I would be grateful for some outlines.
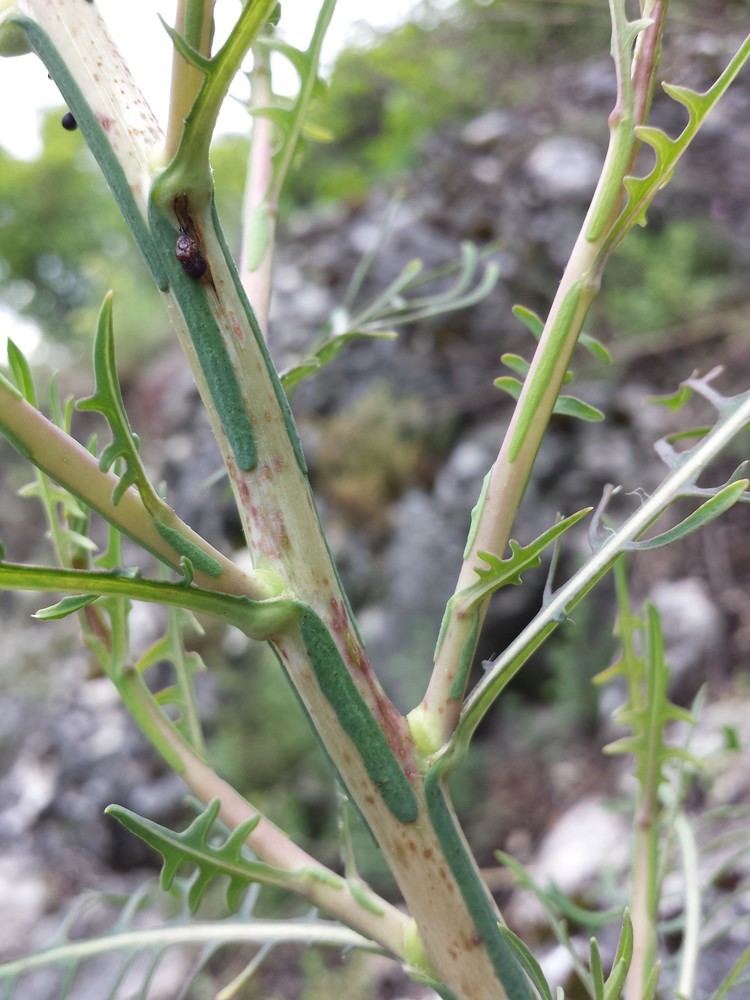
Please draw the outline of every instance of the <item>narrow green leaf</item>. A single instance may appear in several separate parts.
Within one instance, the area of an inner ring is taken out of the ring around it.
[[[502,376],[492,381],[495,387],[505,392],[513,398],[517,400],[520,396],[522,388],[522,384],[517,378],[509,376]]]
[[[702,126],[710,112],[731,84],[750,56],[750,36],[747,36],[714,84],[703,94],[669,84],[663,84],[666,93],[688,109],[689,121],[678,137],[674,140],[661,130],[648,126],[637,126],[634,131],[637,138],[651,146],[655,154],[655,164],[645,177],[628,176],[623,180],[628,197],[627,203],[611,230],[608,240],[611,245],[617,244],[634,224],[645,224],[646,212],[657,193],[669,183],[678,162]]]
[[[658,961],[653,967],[647,979],[644,990],[643,1000],[654,1000],[659,982],[661,967]]]
[[[162,509],[164,505],[149,480],[139,454],[136,439],[131,427],[125,408],[116,367],[112,313],[112,292],[105,296],[99,315],[94,351],[94,364],[96,388],[92,395],[78,401],[77,409],[84,412],[91,411],[100,413],[108,421],[112,434],[112,441],[103,451],[99,461],[100,467],[105,471],[111,468],[119,458],[124,459],[125,469],[113,493],[113,501],[116,505],[130,486],[136,486],[147,509],[153,514]]]
[[[589,942],[590,968],[594,992],[594,1000],[604,1000],[605,996],[605,986],[603,966],[599,946],[596,938],[592,936]]]
[[[633,936],[633,927],[632,920],[629,909],[626,907],[623,913],[621,930],[616,951],[614,958],[615,963],[623,960],[628,968],[632,959],[634,941]]]
[[[210,74],[212,67],[212,61],[193,48],[180,33],[173,28],[161,15],[157,15],[167,33],[170,37],[176,49],[185,60],[204,74]]]
[[[558,397],[552,412],[561,415],[576,418],[588,422],[602,422],[605,418],[604,412],[576,397],[569,395],[562,395]]]
[[[629,962],[626,962],[624,958],[614,960],[610,976],[605,985],[604,1000],[621,1000],[622,992],[629,967]]]
[[[293,113],[291,109],[282,108],[277,106],[259,106],[250,109],[250,113],[254,116],[265,118],[269,120],[276,126],[280,133],[282,142],[287,142],[293,125]]]
[[[527,375],[530,366],[528,361],[521,356],[513,353],[504,353],[501,357],[501,361],[504,365],[523,377]]]
[[[553,1000],[551,991],[540,964],[522,940],[506,926],[498,923],[498,929],[501,935],[512,949],[519,961],[523,969],[541,1000]]]
[[[75,613],[88,605],[99,599],[97,595],[92,595],[71,595],[64,598],[55,604],[38,610],[31,617],[40,620],[49,621],[62,619],[70,615]]]
[[[608,348],[598,339],[586,333],[579,334],[579,343],[595,358],[600,361],[607,364],[611,364],[613,360],[612,355]]]
[[[332,142],[335,138],[334,132],[319,123],[313,122],[308,119],[304,121],[301,127],[301,133],[303,137],[309,141],[323,144]]]
[[[536,312],[520,304],[515,304],[512,308],[512,314],[523,323],[536,340],[540,338],[544,328],[544,322]]]
[[[716,991],[711,995],[710,1000],[725,1000],[729,995],[730,991],[735,985],[744,971],[750,964],[750,948],[746,948],[741,954],[728,973]]]
[[[663,395],[655,395],[647,397],[646,402],[662,406],[672,411],[678,411],[682,409],[692,397],[694,391],[689,387],[682,384],[674,393]]]
[[[24,354],[12,340],[8,338],[7,346],[8,364],[16,385],[25,399],[33,406],[37,407],[37,397],[29,364]]]
[[[284,389],[288,396],[290,396],[298,384],[307,378],[315,374],[321,367],[320,363],[316,358],[312,358],[300,364],[293,366],[281,374],[281,382]]]
[[[628,548],[639,550],[653,550],[683,539],[695,531],[703,527],[727,511],[739,501],[750,485],[750,479],[740,479],[728,484],[684,519],[672,528],[646,540],[629,543]]]
[[[397,335],[394,331],[382,331],[350,330],[330,337],[323,341],[312,356],[289,369],[281,375],[281,382],[287,394],[291,393],[301,381],[315,374],[332,362],[347,345],[353,341],[363,339],[394,340]]]

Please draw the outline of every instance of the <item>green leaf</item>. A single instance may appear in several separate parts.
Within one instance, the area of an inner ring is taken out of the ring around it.
[[[476,568],[477,582],[462,590],[456,595],[460,602],[471,606],[486,599],[503,586],[522,584],[522,573],[541,565],[541,553],[572,527],[590,513],[591,507],[583,509],[556,523],[526,546],[522,546],[512,538],[509,543],[511,554],[504,559],[488,552],[479,552],[478,556],[486,564],[488,568]]]
[[[16,385],[25,399],[33,406],[37,407],[37,397],[29,364],[20,348],[9,338],[7,344],[8,364]]]
[[[536,340],[540,338],[544,328],[544,322],[536,312],[520,304],[515,304],[512,308],[512,314],[523,323]]]
[[[725,1000],[729,995],[730,991],[738,981],[743,972],[750,964],[750,948],[746,948],[741,954],[728,973],[716,991],[711,995],[710,1000]]]
[[[594,992],[594,1000],[604,1000],[605,996],[605,986],[604,973],[599,946],[596,938],[592,936],[589,943],[590,949],[590,967]]]
[[[538,996],[543,1000],[553,1000],[552,993],[539,963],[520,937],[519,937],[506,926],[498,923],[498,929],[501,935],[514,952],[528,978],[532,984]]]
[[[596,407],[570,395],[560,395],[556,401],[552,412],[558,415],[572,417],[589,422],[602,422],[606,416]],[[501,376],[493,381],[494,386],[517,400],[521,396],[522,384],[520,380],[512,376]],[[571,374],[567,372],[566,379]]]
[[[209,74],[212,67],[212,61],[193,48],[180,33],[173,28],[162,16],[158,14],[159,19],[162,25],[170,37],[178,53],[190,64],[205,74]]]
[[[654,1000],[659,982],[661,967],[658,961],[651,970],[646,982],[644,989],[643,1000]]]
[[[598,339],[586,333],[579,334],[579,343],[595,358],[600,361],[607,364],[611,364],[613,360],[612,355],[608,348]]]
[[[609,245],[618,243],[633,225],[644,223],[647,210],[656,195],[670,180],[677,164],[712,110],[740,71],[750,55],[750,36],[747,36],[734,56],[713,85],[704,93],[699,93],[688,88],[662,84],[667,95],[685,107],[688,112],[688,123],[677,138],[673,139],[661,130],[648,126],[637,126],[634,131],[637,139],[648,144],[654,150],[655,162],[648,174],[643,177],[628,176],[623,180],[628,199],[608,238]]]
[[[158,691],[155,696],[161,705],[169,704],[179,708],[179,718],[175,724],[186,740],[203,758],[207,755],[197,707],[194,679],[195,673],[206,669],[200,654],[193,651],[186,651],[184,637],[188,629],[200,636],[204,634],[204,630],[192,613],[180,608],[169,608],[167,628],[164,634],[151,645],[137,661],[135,668],[141,675],[157,664],[165,662],[172,664],[175,676],[175,683]]]
[[[381,331],[352,330],[329,337],[323,341],[312,356],[282,373],[281,380],[283,387],[289,396],[300,382],[318,372],[332,362],[346,345],[355,340],[364,339],[391,340],[396,339],[397,335],[394,331]]]
[[[588,422],[602,422],[605,418],[604,412],[576,397],[569,395],[562,395],[558,397],[552,412],[561,415],[576,418]]]
[[[41,609],[36,612],[32,615],[33,618],[46,621],[57,620],[64,618],[79,611],[83,608],[99,599],[97,595],[71,595],[64,598],[55,604]]]
[[[663,395],[655,395],[647,397],[646,402],[658,405],[663,406],[672,411],[678,411],[682,409],[692,397],[694,391],[689,387],[682,384],[674,393]]]
[[[301,82],[305,80],[313,69],[310,53],[293,46],[272,35],[264,35],[259,37],[256,44],[261,47],[278,53],[285,57],[294,68]]]
[[[605,986],[604,1000],[620,1000],[622,990],[632,960],[633,948],[633,927],[629,911],[626,907],[623,916],[620,935],[610,975],[607,980]]]
[[[130,486],[136,486],[147,509],[152,514],[160,512],[164,505],[149,481],[140,457],[136,439],[129,422],[122,397],[116,367],[112,318],[112,292],[105,296],[99,316],[94,351],[94,363],[96,390],[94,394],[77,402],[77,409],[84,412],[93,411],[102,414],[108,422],[113,436],[112,442],[104,449],[99,461],[100,469],[108,471],[120,457],[124,460],[125,469],[113,493],[113,501],[116,505]]]
[[[520,380],[514,377],[508,376],[502,376],[492,381],[495,387],[505,392],[513,398],[517,400],[520,396],[522,388],[522,384]]]
[[[324,126],[306,119],[302,124],[301,131],[302,136],[309,141],[323,144],[333,142],[335,138],[335,134],[331,130]]]
[[[523,377],[527,375],[530,366],[528,361],[519,355],[512,353],[504,353],[501,357],[501,361],[504,365]]]
[[[272,122],[280,132],[280,141],[282,144],[288,142],[294,123],[293,110],[276,106],[258,106],[250,109],[250,113],[254,116],[266,118]]]
[[[653,550],[683,539],[697,530],[703,527],[724,513],[740,500],[750,484],[749,479],[739,479],[724,486],[712,497],[672,528],[646,540],[628,543],[628,548],[639,550]]]
[[[191,914],[197,910],[210,884],[221,876],[228,876],[227,905],[231,913],[237,911],[246,888],[253,882],[284,886],[293,881],[294,875],[260,862],[247,860],[242,854],[246,839],[260,820],[260,816],[247,820],[235,829],[220,846],[214,846],[208,841],[218,816],[220,804],[216,798],[206,808],[183,832],[175,832],[117,805],[109,805],[105,811],[161,855],[163,862],[159,881],[164,890],[170,889],[180,868],[190,865],[197,873],[189,891],[188,903]]]

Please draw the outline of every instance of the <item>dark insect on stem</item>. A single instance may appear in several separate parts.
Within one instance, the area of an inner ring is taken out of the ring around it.
[[[200,279],[205,275],[207,268],[207,263],[197,242],[184,227],[180,229],[175,248],[175,255],[187,275],[194,279]]]
[[[78,128],[77,122],[73,114],[69,111],[62,116],[61,121],[62,127],[68,131],[74,131]]]

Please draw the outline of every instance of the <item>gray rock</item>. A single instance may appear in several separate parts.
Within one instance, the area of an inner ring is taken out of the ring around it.
[[[585,195],[592,192],[601,171],[602,159],[599,148],[592,143],[570,136],[552,136],[541,141],[534,149],[527,161],[527,169],[532,179],[545,196],[551,199]]]
[[[578,802],[556,821],[544,838],[529,869],[533,878],[543,887],[553,882],[560,890],[576,899],[596,895],[596,888],[605,872],[620,874],[628,863],[630,824],[628,817],[607,808],[602,798],[592,797]],[[507,908],[508,919],[512,926],[526,930],[546,924],[545,912],[538,900],[527,891],[516,890]]]
[[[659,612],[665,639],[665,652],[674,684],[678,684],[690,675],[705,673],[720,642],[724,631],[722,617],[709,595],[705,582],[701,578],[693,577],[684,579],[661,581],[652,588],[649,597]]]
[[[461,133],[461,139],[467,145],[473,147],[481,147],[493,144],[513,129],[514,118],[509,112],[500,110],[491,110],[470,121],[463,129]]]

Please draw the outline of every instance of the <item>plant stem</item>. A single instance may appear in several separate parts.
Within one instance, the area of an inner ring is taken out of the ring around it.
[[[656,959],[656,923],[658,899],[658,873],[659,855],[657,787],[654,783],[641,789],[641,794],[636,819],[632,868],[632,884],[631,903],[633,930],[633,954],[625,988],[625,1000],[642,1000]]]
[[[166,163],[170,161],[176,153],[182,137],[185,121],[203,84],[204,74],[196,67],[185,60],[175,48],[173,54],[170,104],[164,154]],[[177,10],[175,18],[175,30],[183,36],[194,50],[209,57],[213,33],[213,12],[216,0],[177,0]]]
[[[50,568],[0,562],[0,590],[31,590],[42,592],[124,597],[212,615],[238,628],[253,638],[265,640],[286,628],[297,619],[298,613],[294,602],[281,598],[255,602],[243,596],[222,594],[196,587],[130,577],[122,573]]]
[[[275,127],[271,119],[261,115],[253,116],[252,132],[242,210],[243,228],[239,269],[240,277],[264,338],[268,338],[268,328],[271,294],[271,279],[278,203],[270,200],[270,189],[273,178],[273,151]],[[267,49],[257,44],[253,51],[254,64],[251,78],[253,108],[268,107],[272,99],[270,75],[270,62]],[[259,261],[255,260],[257,241],[261,241],[262,255]]]
[[[573,608],[613,566],[630,542],[635,541],[702,472],[706,467],[750,421],[750,392],[737,400],[737,405],[692,449],[651,495],[569,580],[555,591],[552,598],[493,663],[467,699],[453,738],[445,754],[453,759],[460,760],[476,727],[509,681]]]
[[[287,943],[328,945],[339,948],[360,947],[372,947],[372,942],[345,927],[318,920],[266,920],[254,918],[246,922],[232,921],[197,921],[172,927],[148,927],[112,933],[93,939],[67,942],[15,961],[4,963],[0,969],[0,981],[24,974],[29,970],[43,968],[60,963],[74,963],[113,952],[120,955],[129,950],[163,949],[177,945],[221,946],[228,944],[248,944]]]
[[[609,221],[615,215],[623,194],[623,179],[631,161],[635,141],[632,90],[628,69],[624,66],[623,49],[615,43],[624,15],[617,0],[611,0],[615,59],[618,81],[618,98],[609,120],[610,139],[602,171],[580,232],[565,269],[498,456],[490,472],[487,489],[476,515],[453,597],[476,581],[476,570],[483,565],[477,553],[484,551],[501,556],[509,542],[512,526],[586,316],[600,286]],[[485,601],[469,615],[459,613],[457,601],[447,606],[442,636],[436,651],[433,671],[423,701],[408,717],[424,752],[435,752],[449,740],[461,713],[466,676],[460,676],[460,666],[471,662],[489,602]],[[655,61],[659,46],[651,46],[641,54],[639,76],[653,75],[654,65],[646,66],[647,52]]]
[[[680,813],[675,819],[675,828],[682,856],[682,864],[685,893],[683,937],[679,980],[677,988],[677,996],[682,1000],[693,1000],[697,965],[700,952],[701,901],[698,867],[698,854],[694,834],[684,814]]]
[[[179,556],[157,530],[136,489],[128,488],[116,506],[111,499],[119,480],[117,475],[100,471],[96,457],[13,391],[4,380],[0,380],[0,429],[17,450],[43,472],[160,560],[175,569],[179,567]],[[173,524],[182,536],[216,562],[222,568],[219,576],[211,576],[196,569],[195,580],[201,587],[230,594],[244,595],[260,600],[271,596],[266,582],[254,573],[248,575],[175,516]]]
[[[191,790],[205,805],[218,797],[220,804],[220,818],[231,829],[260,815],[260,821],[248,837],[247,844],[261,861],[290,873],[300,872],[298,883],[288,886],[312,903],[401,958],[406,957],[409,942],[414,940],[413,921],[369,888],[364,889],[371,905],[363,906],[348,892],[345,881],[298,846],[281,830],[263,815],[202,760],[164,716],[139,675],[131,672],[125,684],[125,696],[142,729],[160,752],[164,753],[162,744],[166,744],[172,766],[176,757],[177,764],[175,768]],[[310,879],[305,873],[315,869],[324,874],[326,880]],[[154,732],[158,733],[158,742],[154,738]]]

